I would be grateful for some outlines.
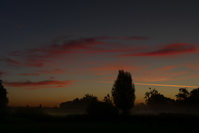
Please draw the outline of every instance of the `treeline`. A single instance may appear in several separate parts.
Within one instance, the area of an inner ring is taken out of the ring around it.
[[[79,114],[83,113],[83,115],[86,111],[89,115],[99,116],[97,117],[106,116],[115,116],[119,113],[117,109],[113,104],[112,100],[109,94],[107,96],[106,95],[102,101],[99,101],[97,97],[89,94],[87,94],[82,98],[77,98],[71,101],[64,102],[60,104],[60,109],[62,109],[67,112],[75,114]]]
[[[136,97],[135,94],[135,87],[133,83],[132,78],[130,73],[123,70],[119,70],[118,75],[113,85],[111,92],[111,94],[107,94],[102,101],[99,101],[97,97],[90,94],[86,94],[85,96],[81,98],[77,98],[71,101],[64,102],[60,104],[60,109],[62,109],[65,111],[71,112],[75,113],[86,112],[91,115],[94,115],[99,117],[102,116],[114,116],[120,114],[124,115],[128,115],[130,111],[134,106],[134,102]],[[176,109],[176,107],[186,107],[199,111],[199,88],[193,90],[189,92],[186,88],[180,88],[178,94],[174,95],[177,97],[176,98],[175,100],[164,96],[164,95],[160,93],[155,89],[153,89],[149,88],[149,91],[145,93],[144,100],[145,98],[145,104],[143,104],[146,108],[146,106],[151,108],[152,109],[162,109],[164,110],[172,107],[172,108]],[[2,83],[4,81],[0,80],[0,115],[2,115],[3,116],[6,112],[7,107],[8,103],[7,92]]]
[[[115,112],[121,111],[122,114],[128,114],[130,110],[134,107],[135,93],[134,95],[135,90],[134,85],[131,78],[131,74],[122,70],[119,70],[118,76],[113,85],[111,93],[112,95],[107,94],[102,101],[98,101],[97,97],[92,95],[87,94],[82,98],[77,98],[71,101],[65,102],[60,104],[60,108],[62,109],[71,110],[80,110],[78,111],[83,112],[87,111],[87,113],[93,112],[97,113],[97,111],[99,111],[98,113],[102,112],[106,113],[107,112],[108,114],[112,112],[117,113]],[[193,89],[193,90],[189,92],[186,88],[179,88],[179,92],[175,95],[176,99],[169,98],[158,92],[158,90],[149,88],[149,91],[145,93],[144,100],[145,98],[145,102],[146,103],[142,104],[142,109],[148,109],[158,111],[167,111],[184,112],[188,111],[190,112],[194,112],[199,111],[199,88]],[[135,106],[137,107],[135,108],[139,107],[141,106]]]
[[[186,88],[179,88],[179,92],[175,95],[177,99],[172,99],[168,97],[166,97],[162,94],[157,91],[159,90],[149,88],[149,91],[145,93],[145,103],[143,104],[139,104],[134,108],[138,108],[143,110],[142,111],[145,109],[150,109],[154,111],[162,111],[166,112],[167,111],[180,112],[184,112],[189,111],[190,113],[194,112],[199,111],[199,88],[193,90],[189,92]],[[64,102],[60,104],[60,109],[65,109],[65,111],[76,113],[86,112],[89,114],[107,115],[116,115],[119,113],[118,108],[114,105],[113,98],[113,97],[108,94],[104,97],[102,101],[99,101],[97,97],[93,95],[89,94],[87,94],[82,98],[77,98],[71,101]],[[142,108],[139,107],[142,106]]]
[[[78,106],[85,110],[86,108],[87,113],[91,115],[100,116],[108,115],[106,116],[117,115],[120,110],[122,114],[125,115],[129,114],[130,109],[133,108],[135,99],[135,90],[134,83],[133,85],[131,74],[128,72],[123,71],[125,70],[119,70],[118,76],[113,85],[111,93],[113,95],[111,96],[108,94],[105,96],[103,101],[99,101],[98,102],[97,97],[88,94],[84,97],[80,99],[76,98],[75,100],[63,103],[61,103],[60,107],[63,108],[77,108]]]
[[[145,94],[145,98],[144,96],[146,104],[150,106],[161,106],[170,105],[187,106],[198,107],[199,109],[199,88],[193,89],[193,90],[189,92],[186,88],[180,88],[178,94],[175,95],[176,99],[175,100],[164,96],[164,95],[160,93],[155,89],[153,89],[149,88],[149,92],[146,92]]]

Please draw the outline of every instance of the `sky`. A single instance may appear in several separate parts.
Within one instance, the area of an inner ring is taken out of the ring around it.
[[[144,102],[144,96],[145,92],[149,91],[149,87],[157,89],[163,95],[174,99],[180,87],[185,87],[190,91],[199,86],[199,27],[199,13],[198,2],[193,0],[185,1],[169,0],[155,1],[142,0],[138,1],[130,0],[120,0],[116,1],[108,0],[64,0],[1,0],[0,5],[0,78],[4,81],[4,85],[8,92],[9,106],[38,106],[41,104],[44,106],[59,106],[60,103],[78,98],[82,98],[85,94],[91,94],[97,96],[100,101],[105,95],[110,94],[113,84],[117,77],[118,70],[122,69],[131,73],[135,87],[136,103]]]

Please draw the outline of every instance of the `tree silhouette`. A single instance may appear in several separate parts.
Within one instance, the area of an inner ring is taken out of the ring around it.
[[[199,105],[199,88],[195,89],[193,89],[190,93],[189,99],[189,103],[193,105]]]
[[[90,94],[86,94],[83,98],[80,99],[81,102],[88,104],[95,102],[98,102],[98,98],[97,97]]]
[[[3,85],[3,81],[1,79],[0,82],[0,115],[4,115],[6,113],[7,103],[8,105],[7,91],[4,87]]]
[[[174,100],[166,97],[162,94],[161,94],[155,89],[153,89],[149,88],[150,91],[145,93],[145,98],[144,96],[147,105],[155,107],[165,105],[167,105],[174,102]]]
[[[119,72],[117,78],[114,83],[113,87],[112,88],[112,93],[113,101],[116,107],[120,109],[121,109],[123,114],[126,115],[128,114],[130,109],[134,106],[135,96],[135,88],[133,83],[132,82],[132,78],[130,73],[123,70],[119,70]]]
[[[113,104],[112,99],[112,97],[108,94],[104,97],[103,101],[106,103]]]
[[[181,88],[180,87],[179,92],[176,96],[177,100],[176,98],[177,103],[184,104],[186,104],[188,102],[189,96],[190,95],[187,89],[185,88]]]

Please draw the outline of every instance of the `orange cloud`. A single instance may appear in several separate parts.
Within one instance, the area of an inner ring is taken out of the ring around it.
[[[164,81],[179,80],[185,79],[188,77],[184,76],[181,76],[190,72],[186,71],[182,71],[180,72],[160,72],[154,73],[150,72],[146,73],[143,75],[139,77],[136,77],[137,80],[144,82],[149,82],[160,81]]]
[[[193,44],[183,43],[176,43],[172,44],[169,44],[157,50],[150,52],[141,53],[135,54],[126,54],[123,56],[163,56],[172,55],[185,54],[198,52],[198,48],[192,45]]]
[[[73,83],[75,81],[71,80],[60,81],[52,80],[48,80],[44,81],[34,82],[29,81],[23,82],[9,82],[5,81],[4,84],[7,86],[11,87],[15,87],[19,88],[18,87],[30,89],[35,89],[50,88],[58,88],[67,87]]]

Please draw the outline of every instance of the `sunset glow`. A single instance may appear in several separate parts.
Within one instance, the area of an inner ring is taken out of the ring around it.
[[[135,85],[136,103],[144,102],[144,95],[149,87],[155,88],[168,97],[175,98],[179,88],[187,87],[190,90],[199,87],[199,27],[199,21],[198,17],[199,9],[194,3],[172,2],[160,2],[152,3],[147,1],[143,2],[132,1],[126,2],[110,2],[106,1],[98,2],[91,1],[87,2],[80,1],[76,2],[70,1],[60,1],[56,3],[55,1],[25,2],[18,3],[16,0],[12,2],[4,2],[0,5],[1,15],[0,25],[1,31],[0,48],[0,77],[4,82],[5,87],[8,91],[9,105],[14,106],[27,106],[25,105],[35,106],[41,104],[45,106],[59,106],[60,103],[68,100],[72,100],[77,97],[81,97],[88,93],[97,96],[100,100],[106,95],[111,93],[111,89],[114,82],[120,69],[130,72]]]

